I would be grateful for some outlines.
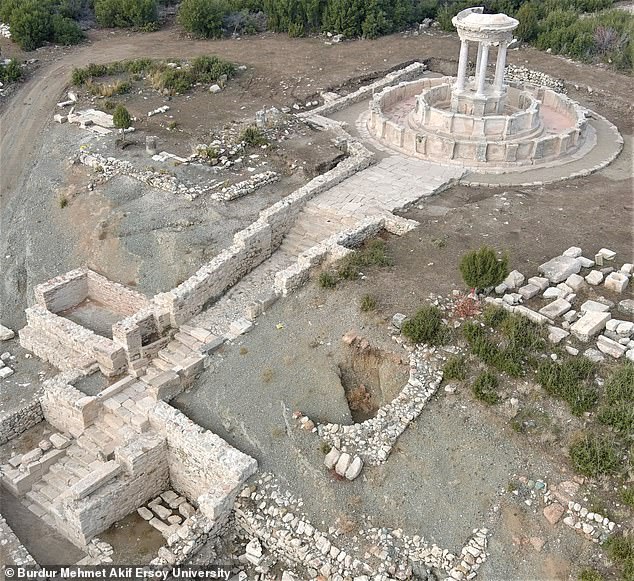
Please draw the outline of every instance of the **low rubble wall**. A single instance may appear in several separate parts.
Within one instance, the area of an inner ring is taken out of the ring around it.
[[[18,409],[1,417],[0,418],[0,445],[2,445],[18,436],[39,423],[44,419],[42,408],[39,397],[35,396],[35,398],[25,405]]]

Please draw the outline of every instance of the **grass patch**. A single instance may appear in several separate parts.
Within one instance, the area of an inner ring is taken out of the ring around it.
[[[467,373],[467,365],[466,360],[463,356],[453,355],[448,358],[448,359],[443,368],[443,378],[448,381],[455,380],[463,381],[466,377]]]
[[[634,581],[634,536],[631,535],[627,537],[620,535],[614,535],[605,542],[604,546],[612,560],[618,565],[621,570],[623,581]]]
[[[319,284],[321,288],[331,289],[335,288],[337,284],[337,280],[336,276],[331,273],[326,271],[321,273],[319,277]]]
[[[405,321],[402,326],[401,330],[403,335],[415,343],[426,343],[432,345],[440,345],[446,343],[449,338],[450,334],[448,327],[443,323],[441,312],[436,306],[428,305],[421,308],[412,318]]]
[[[548,393],[567,402],[573,415],[580,415],[584,412],[591,410],[596,404],[598,399],[598,393],[591,381],[596,367],[591,361],[584,357],[577,357],[567,359],[561,362],[545,361],[540,364],[537,371],[537,380]]]
[[[585,569],[580,572],[579,577],[579,581],[603,581],[604,577],[597,571],[593,569]]]
[[[243,142],[248,146],[253,147],[261,146],[269,143],[264,134],[256,125],[251,125],[247,127],[240,133],[239,140]]]
[[[387,246],[384,240],[378,239],[374,239],[369,242],[359,250],[351,253],[347,255],[339,262],[337,270],[340,277],[346,280],[355,280],[359,275],[361,269],[372,266],[388,266],[393,263],[387,252]]]
[[[118,80],[112,83],[97,83],[91,80],[89,80],[85,85],[86,90],[93,96],[110,97],[125,94],[130,92],[132,88],[131,82],[120,80]]]
[[[376,298],[366,293],[361,299],[360,303],[360,307],[361,311],[366,312],[372,311],[376,310],[377,306],[377,302]]]
[[[274,373],[272,369],[268,368],[267,368],[263,370],[261,377],[262,377],[262,381],[267,384],[271,382],[274,376]]]
[[[501,401],[497,392],[498,386],[498,379],[494,374],[489,371],[483,371],[477,377],[472,387],[472,391],[476,398],[481,401],[490,405],[493,405]]]
[[[630,488],[622,491],[620,495],[621,499],[625,504],[631,508],[634,508],[634,488]]]
[[[541,430],[549,428],[551,425],[551,420],[549,415],[545,412],[531,407],[527,407],[520,410],[510,423],[512,429],[518,433],[527,433],[533,430]]]
[[[322,441],[320,444],[320,448],[321,452],[325,455],[329,453],[331,451],[332,447],[328,442]]]
[[[570,457],[574,467],[582,474],[592,477],[596,477],[609,474],[614,474],[618,472],[620,467],[621,451],[615,439],[606,435],[598,435],[586,433],[575,441],[570,447]]]
[[[482,321],[488,326],[493,328],[497,328],[508,319],[509,313],[506,309],[490,304],[485,307],[482,314]]]
[[[604,395],[598,411],[598,418],[600,422],[611,427],[624,436],[631,437],[634,433],[634,364],[628,362],[619,366],[607,379],[604,388]]]
[[[68,203],[68,199],[67,197],[62,195],[63,196],[60,196],[58,201],[60,209],[67,207]]]

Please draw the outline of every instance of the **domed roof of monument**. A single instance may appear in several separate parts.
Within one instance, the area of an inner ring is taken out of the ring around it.
[[[460,12],[452,19],[453,23],[456,27],[475,31],[484,31],[489,30],[494,31],[511,30],[517,27],[519,23],[516,19],[510,17],[504,14],[483,14],[483,7],[475,7],[466,9]]]

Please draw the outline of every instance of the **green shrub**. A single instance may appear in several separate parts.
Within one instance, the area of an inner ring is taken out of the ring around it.
[[[604,577],[597,571],[593,569],[585,569],[579,573],[579,581],[603,581]]]
[[[612,427],[617,431],[627,436],[634,436],[634,363],[628,362],[623,364],[613,371],[606,381],[604,387],[604,396],[598,411],[598,417],[599,421]]]
[[[537,371],[537,380],[548,393],[567,402],[573,414],[579,415],[593,408],[598,399],[597,391],[591,382],[595,367],[591,361],[584,357],[575,357],[559,362],[545,361],[540,364]]]
[[[264,145],[267,143],[266,137],[262,131],[255,125],[251,125],[247,127],[240,133],[239,140],[243,142],[248,146],[253,147]]]
[[[126,108],[122,105],[117,105],[114,111],[113,116],[113,123],[115,127],[121,130],[129,128],[131,124],[131,118],[130,114]]]
[[[519,20],[519,24],[514,35],[520,40],[528,42],[533,40],[536,38],[539,31],[538,14],[538,8],[531,2],[521,4],[517,14],[517,19]]]
[[[22,49],[28,51],[33,50],[41,46],[52,37],[52,32],[51,17],[45,8],[32,0],[21,5],[18,9],[14,9],[11,13],[9,22],[12,38]]]
[[[616,562],[621,570],[623,581],[634,581],[634,535],[624,536],[622,533],[608,538],[604,545],[611,559]]]
[[[192,60],[191,65],[191,73],[196,82],[207,83],[211,83],[217,81],[223,75],[227,75],[228,79],[235,73],[235,69],[234,65],[215,56],[201,56]]]
[[[172,94],[182,94],[188,91],[192,86],[194,82],[190,71],[186,69],[167,68],[163,70],[157,70],[151,74],[151,83],[154,89],[161,91],[165,90]]]
[[[490,304],[485,307],[482,314],[482,319],[485,324],[493,328],[497,328],[509,317],[509,313],[506,309]]]
[[[459,268],[465,282],[470,287],[476,289],[483,289],[495,286],[501,283],[508,274],[508,258],[506,255],[498,259],[494,250],[488,247],[484,246],[479,249],[465,254],[460,261]]]
[[[94,0],[95,17],[100,26],[111,28],[117,27],[124,28],[135,27],[140,28],[158,20],[158,8],[156,0]]]
[[[449,335],[449,330],[442,320],[442,315],[440,311],[436,306],[425,306],[418,310],[414,317],[405,321],[402,326],[401,330],[403,335],[415,343],[426,343],[432,345],[440,345],[446,343]]]
[[[319,279],[319,283],[322,288],[326,288],[331,289],[336,287],[337,282],[337,278],[331,273],[326,271],[321,273],[320,274]]]
[[[13,59],[6,65],[0,65],[0,79],[3,83],[16,82],[23,76],[22,69],[17,60]]]
[[[360,309],[364,312],[374,311],[377,306],[377,302],[376,298],[370,295],[366,294],[362,298],[360,302]]]
[[[443,378],[448,381],[453,380],[457,380],[461,381],[465,379],[467,374],[467,365],[466,360],[463,356],[451,355],[443,367]]]
[[[476,398],[490,405],[493,405],[501,401],[497,392],[498,384],[498,380],[495,375],[488,371],[483,371],[478,376],[472,386],[472,391]]]
[[[222,34],[223,19],[229,12],[229,4],[224,0],[183,0],[178,11],[178,21],[183,28],[187,31],[198,36],[206,38],[219,38]]]
[[[76,21],[56,13],[51,19],[52,33],[52,38],[53,42],[64,45],[73,45],[79,43],[84,38],[84,34],[80,28]]]
[[[620,448],[614,439],[608,436],[602,436],[588,433],[577,439],[570,447],[570,458],[575,469],[582,474],[587,476],[594,477],[615,473],[619,471],[621,456]]]

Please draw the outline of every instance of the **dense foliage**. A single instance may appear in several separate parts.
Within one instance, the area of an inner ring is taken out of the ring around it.
[[[83,4],[80,0],[0,0],[0,21],[9,24],[13,39],[23,50],[33,50],[41,46],[46,42],[52,42],[66,45],[75,44],[83,38],[83,33],[73,18],[80,14]]]
[[[101,26],[110,28],[115,27],[135,27],[140,28],[157,21],[158,17],[158,9],[157,0],[94,0],[95,17]]]
[[[459,266],[463,279],[468,286],[475,289],[483,289],[496,286],[502,282],[508,274],[508,258],[505,254],[501,259],[498,259],[496,252],[488,247],[484,246],[479,249],[466,253],[461,259]]]

